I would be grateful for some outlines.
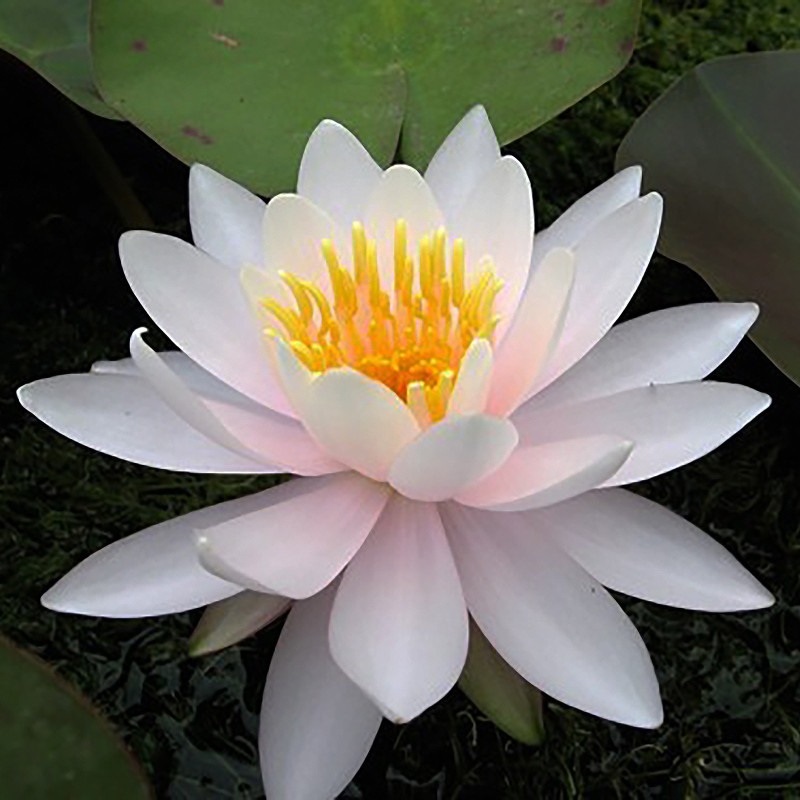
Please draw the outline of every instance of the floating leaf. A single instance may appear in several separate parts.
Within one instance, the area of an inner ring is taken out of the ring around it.
[[[409,0],[337,0],[333,2],[266,0],[94,0],[92,7],[92,49],[95,74],[106,102],[185,162],[203,161],[264,195],[294,188],[301,151],[313,127],[326,116],[349,126],[382,165],[390,163],[399,145],[403,160],[423,168],[442,139],[472,105],[483,102],[502,141],[509,142],[548,120],[617,73],[631,54],[641,0],[439,0],[425,4]]]
[[[7,50],[35,70],[75,102],[96,114],[117,119],[117,114],[104,103],[97,92],[91,73],[88,38],[89,0],[0,0],[0,48]]]
[[[2,797],[30,800],[54,800],[58,798],[79,798],[83,800],[145,800],[153,797],[138,767],[106,722],[89,706],[88,702],[40,660],[23,652],[0,637],[0,773],[3,782]]]
[[[500,728],[512,737],[525,744],[538,745],[544,740],[544,729],[541,692],[521,677],[497,652],[471,618],[470,620],[470,637],[467,661],[459,681],[459,686],[476,706]]]
[[[796,382],[800,383],[800,190],[800,50],[736,55],[706,62],[680,79],[643,114],[623,141],[617,156],[617,167],[642,163],[646,188],[659,191],[665,196],[665,213],[659,246],[660,252],[691,267],[703,276],[722,300],[757,300],[763,310],[752,337],[772,361]]]

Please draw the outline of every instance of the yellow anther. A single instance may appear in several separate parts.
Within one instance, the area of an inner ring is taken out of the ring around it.
[[[324,337],[332,328],[335,323],[333,320],[331,309],[327,299],[321,290],[315,284],[310,281],[299,281],[300,285],[311,297],[314,301],[320,313],[321,323],[320,329],[318,335]]]
[[[304,326],[297,312],[283,306],[276,301],[271,299],[265,299],[261,301],[261,307],[270,314],[282,325],[290,339],[299,339],[305,341],[309,340]]]
[[[352,225],[352,240],[353,258],[355,283],[362,286],[366,281],[367,246],[365,229],[361,223],[356,221]]]
[[[291,292],[296,302],[301,319],[304,325],[308,325],[312,318],[313,314],[313,307],[300,280],[293,275],[284,271],[279,271],[278,275],[287,285]]]
[[[453,243],[452,266],[453,306],[460,307],[464,296],[465,280],[465,255],[464,240],[458,237]]]
[[[433,252],[433,263],[432,274],[435,281],[440,282],[446,275],[446,252],[447,238],[445,229],[441,227],[435,232]]]
[[[314,362],[314,357],[310,348],[302,342],[295,340],[290,340],[289,345],[292,350],[298,357],[310,370],[315,371]]]
[[[423,297],[429,297],[432,293],[433,282],[432,269],[432,258],[430,238],[426,235],[421,238],[419,245],[419,260],[420,284]]]
[[[370,304],[374,311],[380,309],[381,305],[381,290],[377,259],[377,245],[375,241],[371,239],[367,241],[366,256],[367,282],[369,289],[369,294]]]

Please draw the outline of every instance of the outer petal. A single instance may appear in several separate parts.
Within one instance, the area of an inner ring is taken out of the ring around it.
[[[185,357],[166,360],[146,345],[139,329],[132,335],[131,344],[135,373],[143,374],[152,387],[179,416],[211,440],[249,459],[270,464],[282,471],[315,475],[343,471],[345,467],[327,456],[313,441],[300,423],[252,401],[214,378]],[[200,389],[197,396],[182,379],[183,375]]]
[[[575,247],[576,270],[574,283],[562,335],[551,357],[529,391],[529,396],[542,389],[576,362],[604,336],[628,303],[639,283],[649,262],[656,245],[662,212],[662,201],[659,195],[652,193],[617,210],[592,229]]]
[[[611,589],[665,605],[715,612],[760,609],[772,605],[774,598],[728,551],[696,527],[662,506],[625,490],[610,489],[592,492],[550,508],[528,513],[526,517],[532,528],[548,533],[559,546],[598,580]]]
[[[407,239],[409,243],[417,243],[421,237],[434,231],[444,224],[444,218],[428,185],[419,173],[410,166],[400,164],[391,167],[383,173],[367,205],[365,223],[367,235],[376,239],[379,271],[382,285],[385,289],[393,287],[394,275],[394,230],[396,220],[402,218],[407,222]]]
[[[455,219],[474,188],[483,175],[500,157],[500,148],[485,109],[482,105],[475,105],[460,121],[439,147],[430,162],[424,176],[445,216],[446,224]]]
[[[652,384],[663,384],[699,380],[705,377],[729,355],[756,319],[759,308],[753,303],[726,303],[715,302],[688,305],[654,312],[613,327],[579,362],[528,402],[532,409],[572,403]]]
[[[516,446],[518,438],[515,428],[509,421],[486,415],[459,416],[453,415],[432,426],[402,450],[392,465],[388,478],[389,482],[398,492],[412,499],[426,501],[438,501],[448,499],[495,471],[509,456]]]
[[[462,581],[468,608],[479,627],[504,659],[529,682],[560,701],[605,718],[639,727],[657,727],[663,718],[657,682],[647,650],[634,626],[603,587],[552,543],[548,536],[531,529],[524,514],[499,514],[449,504],[441,511]]]
[[[447,413],[465,415],[482,413],[485,409],[492,380],[493,368],[493,356],[491,344],[485,339],[479,338],[472,341],[461,360],[459,371],[448,405]]]
[[[189,186],[189,207],[192,235],[196,246],[224,264],[238,271],[246,264],[261,266],[263,259],[261,223],[266,205],[259,197],[208,167],[200,164],[193,164],[190,171]]]
[[[278,411],[291,414],[287,401],[269,369],[264,342],[236,273],[185,242],[170,236],[140,231],[124,233],[119,242],[120,255],[126,276],[138,299],[159,327],[191,358],[217,377],[251,398]]]
[[[596,436],[555,442],[542,445],[518,448],[498,470],[471,488],[457,495],[455,499],[466,505],[487,508],[494,511],[516,511],[547,506],[575,496],[601,485],[615,474],[631,454],[632,446],[630,442],[611,436]]]
[[[297,598],[307,597],[321,590],[342,570],[363,543],[381,512],[389,496],[389,489],[352,473],[316,478],[297,479],[268,490],[257,507],[221,524],[198,525],[198,545],[201,563],[212,573],[250,589]]]
[[[289,609],[291,602],[288,598],[264,593],[245,590],[229,598],[213,603],[206,608],[190,639],[189,646],[189,654],[195,657],[212,653],[233,645],[250,636],[279,617]]]
[[[630,458],[606,485],[619,485],[649,478],[676,468],[703,456],[723,443],[769,405],[770,397],[744,386],[706,381],[646,387],[567,406],[544,409],[521,409],[514,417],[523,444],[538,444],[566,438],[604,434],[615,435],[634,442],[634,450]]]
[[[259,745],[265,791],[269,800],[334,800],[351,780],[367,755],[381,722],[381,713],[344,674],[331,658],[328,647],[328,624],[335,588],[331,586],[319,594],[294,606],[282,631],[269,668],[262,704]]]
[[[481,177],[452,225],[451,235],[464,238],[468,280],[477,273],[478,264],[484,256],[492,257],[498,276],[506,282],[495,301],[495,312],[502,317],[496,332],[497,341],[501,339],[515,313],[528,277],[533,241],[534,219],[530,182],[523,166],[512,156],[504,156],[495,162]]]
[[[534,266],[538,265],[551,249],[555,247],[573,248],[598,224],[619,209],[639,197],[641,184],[642,170],[640,166],[631,166],[619,172],[571,205],[551,226],[537,234],[534,246]]]
[[[104,374],[74,374],[40,380],[21,387],[17,393],[21,404],[43,422],[73,440],[106,454],[147,466],[187,472],[214,473],[274,473],[284,471],[283,467],[249,459],[210,440],[175,414],[143,379],[126,375]]]
[[[110,544],[86,558],[63,577],[41,598],[46,607],[57,611],[114,618],[135,618],[182,612],[230,597],[242,591],[241,587],[220,579],[202,568],[197,557],[194,541],[194,527],[230,519],[260,500],[259,494],[199,510],[153,526]]]
[[[401,449],[417,436],[419,429],[413,414],[397,395],[385,386],[351,369],[341,368],[327,371],[315,379],[311,385],[306,406],[303,410],[303,420],[311,434],[332,457],[375,480],[385,480],[391,464]]]
[[[363,221],[366,204],[381,177],[382,170],[352,133],[340,124],[331,120],[322,120],[312,132],[303,154],[298,175],[297,193],[305,197],[327,212],[344,230],[348,230],[354,221]]]
[[[512,412],[523,401],[530,386],[555,349],[561,335],[574,279],[574,256],[571,251],[558,248],[551,250],[539,266],[529,282],[513,320],[499,346],[489,402],[490,413],[504,416]]]
[[[389,719],[397,723],[409,721],[443,697],[457,681],[465,662],[468,644],[468,618],[456,567],[435,505],[415,503],[395,495],[386,508],[371,535],[346,569],[336,596],[331,617],[330,642],[333,658],[350,678],[370,697]]]

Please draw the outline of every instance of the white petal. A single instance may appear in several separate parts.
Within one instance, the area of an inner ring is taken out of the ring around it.
[[[509,456],[517,444],[518,436],[514,426],[507,420],[485,415],[458,416],[454,414],[431,426],[414,441],[402,450],[392,465],[388,478],[390,484],[400,493],[411,499],[434,502],[450,498],[495,471]]]
[[[145,380],[127,375],[94,373],[63,375],[34,382],[21,387],[17,393],[20,403],[40,420],[68,438],[106,454],[147,466],[186,472],[213,473],[274,473],[284,471],[281,466],[267,464],[246,458],[212,441],[188,424],[166,405]]]
[[[293,480],[275,487],[264,493],[261,504],[250,512],[220,524],[198,526],[198,545],[201,563],[212,573],[250,589],[297,598],[307,597],[321,590],[344,568],[369,534],[389,496],[388,488],[351,473]]]
[[[376,239],[379,272],[383,288],[390,291],[394,284],[394,234],[395,222],[401,218],[406,221],[409,252],[416,257],[416,246],[422,236],[433,232],[444,224],[444,218],[428,185],[419,173],[410,166],[400,164],[391,167],[383,173],[367,205],[365,224],[367,235]]]
[[[450,504],[442,508],[442,516],[455,556],[468,608],[480,628],[501,656],[528,681],[556,699],[606,719],[646,728],[658,727],[663,718],[657,681],[645,646],[632,623],[602,586],[541,533],[530,527],[524,513],[499,514]]]
[[[530,407],[539,408],[571,403],[607,395],[650,384],[662,384],[700,380],[705,377],[729,355],[756,319],[759,308],[753,303],[726,303],[715,302],[689,305],[653,312],[615,326],[573,367],[529,401]]]
[[[528,283],[518,309],[498,349],[489,405],[491,413],[501,416],[511,413],[524,399],[535,378],[554,351],[562,332],[574,279],[574,254],[568,250],[557,248],[550,251]]]
[[[304,150],[298,176],[297,193],[305,197],[324,210],[345,230],[349,230],[354,221],[363,221],[366,204],[381,176],[382,171],[356,137],[340,124],[331,120],[323,120],[313,131]]]
[[[516,511],[547,506],[581,494],[602,484],[616,473],[631,454],[632,446],[630,442],[613,436],[595,436],[555,442],[542,445],[517,448],[502,467],[479,483],[456,496],[457,500],[465,505],[488,508],[495,511]]]
[[[468,644],[468,618],[459,579],[436,506],[409,501],[395,495],[382,514],[373,532],[346,569],[335,599],[330,624],[331,655],[347,675],[370,697],[389,719],[397,723],[408,722],[443,697],[457,681],[465,662]]]
[[[578,244],[597,224],[620,208],[639,197],[641,184],[642,170],[640,166],[632,166],[621,171],[579,199],[571,206],[550,226],[536,235],[534,246],[534,264],[538,264],[553,247],[571,248]]]
[[[644,387],[563,407],[543,409],[521,409],[513,416],[523,444],[538,444],[566,438],[604,434],[619,436],[634,443],[634,449],[629,459],[606,485],[619,485],[645,479],[669,471],[701,457],[716,448],[749,422],[770,404],[768,396],[744,386],[707,381]]]
[[[530,513],[528,517],[531,527],[548,533],[559,546],[598,580],[611,589],[651,601],[682,608],[716,612],[761,609],[772,605],[774,598],[728,551],[692,524],[662,506],[625,490],[608,489],[588,493],[554,507]]]
[[[236,273],[185,242],[170,236],[140,231],[124,233],[119,242],[120,255],[127,280],[140,302],[159,327],[191,358],[217,377],[253,399],[283,413],[292,413],[268,365],[265,343]]]
[[[195,511],[150,527],[106,546],[88,557],[58,581],[41,599],[46,607],[56,611],[115,618],[134,618],[181,612],[209,604],[241,592],[241,587],[216,577],[203,569],[197,557],[193,532],[197,526],[230,519],[260,499],[258,494]]]
[[[312,381],[306,406],[303,410],[303,420],[312,435],[331,457],[376,480],[385,480],[391,465],[400,450],[418,435],[419,429],[413,414],[395,393],[382,384],[350,369],[340,368],[327,371]]]
[[[512,156],[504,156],[495,162],[481,177],[452,225],[451,236],[464,238],[467,280],[476,274],[479,262],[485,256],[492,257],[498,277],[505,282],[495,301],[494,312],[502,317],[496,331],[496,340],[500,341],[515,313],[528,277],[533,241],[534,219],[530,182],[523,166]]]
[[[195,245],[222,263],[238,271],[246,264],[261,265],[263,261],[261,222],[266,205],[259,197],[205,165],[193,164],[190,171],[189,186],[189,209],[192,234]]]
[[[659,195],[652,193],[626,205],[603,220],[595,227],[575,246],[575,279],[561,337],[551,357],[529,391],[531,395],[550,383],[590,350],[607,332],[625,308],[642,278],[656,245],[662,212],[662,201]]]
[[[311,438],[300,422],[256,403],[213,376],[179,351],[168,351],[157,354],[159,358],[190,391],[199,397],[210,412],[234,436],[274,465],[284,465],[286,471],[301,475],[321,475],[345,470],[344,466],[329,458]],[[114,361],[98,362],[92,365],[92,373],[99,373],[141,376],[141,372],[131,358]]]
[[[500,158],[500,148],[485,109],[482,105],[476,105],[464,116],[439,147],[430,162],[424,176],[445,216],[446,224],[454,220],[483,174]]]
[[[263,232],[265,269],[269,279],[276,279],[281,271],[288,272],[302,279],[311,281],[319,285],[327,295],[331,296],[328,273],[321,246],[324,239],[331,239],[340,249],[345,241],[343,235],[330,216],[306,198],[295,194],[281,194],[270,200],[263,218]]]
[[[290,608],[291,600],[280,596],[246,590],[229,598],[213,603],[206,608],[190,639],[189,646],[189,654],[195,657],[212,653],[233,645],[255,633],[278,618]]]
[[[264,787],[268,800],[334,800],[351,780],[366,757],[381,722],[381,713],[344,674],[330,656],[328,645],[328,623],[336,586],[332,586],[314,597],[294,605],[284,626],[270,665],[263,697],[259,735],[259,746]]]
[[[485,339],[479,338],[473,340],[461,360],[459,371],[448,405],[447,413],[466,415],[482,413],[485,409],[492,380],[493,368],[493,356],[491,344]]]

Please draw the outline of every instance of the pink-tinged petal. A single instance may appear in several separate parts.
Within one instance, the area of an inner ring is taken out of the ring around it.
[[[416,246],[422,236],[432,233],[444,224],[444,219],[430,188],[420,174],[410,166],[399,164],[391,167],[383,173],[367,204],[365,223],[367,236],[376,239],[379,273],[384,289],[391,290],[394,284],[394,232],[396,219],[405,219],[407,226],[407,240],[410,246],[410,253],[416,258]]]
[[[334,800],[345,788],[366,758],[381,722],[381,713],[344,674],[330,656],[328,644],[328,626],[335,589],[335,584],[314,597],[295,604],[288,616],[270,664],[263,697],[259,735],[260,760],[265,791],[269,800]]]
[[[534,266],[538,264],[552,248],[558,247],[573,248],[599,223],[619,209],[639,197],[641,185],[642,169],[638,166],[632,166],[621,171],[576,201],[550,226],[536,235],[534,246]]]
[[[627,305],[639,284],[655,248],[662,214],[662,199],[658,194],[652,193],[622,207],[596,225],[575,247],[575,278],[562,334],[556,348],[529,391],[529,397],[550,383],[587,353],[608,331]]]
[[[464,238],[468,282],[477,274],[480,261],[484,256],[490,256],[494,263],[497,275],[505,282],[495,301],[494,312],[502,317],[496,331],[497,342],[501,340],[515,313],[528,278],[533,241],[534,217],[530,182],[523,166],[512,156],[502,156],[481,177],[452,225],[451,236]]]
[[[439,147],[430,162],[424,176],[445,216],[446,224],[455,219],[481,177],[500,157],[499,145],[485,109],[482,105],[476,105],[463,117]]]
[[[715,302],[688,305],[654,312],[615,326],[572,368],[528,401],[530,408],[541,408],[573,403],[652,384],[665,384],[699,380],[705,377],[729,355],[746,333],[758,315],[758,307],[753,303],[726,303]]]
[[[606,719],[644,728],[658,727],[663,718],[658,685],[647,650],[636,629],[605,589],[542,533],[531,527],[525,513],[501,514],[471,509],[451,503],[441,509],[442,517],[454,553],[469,611],[494,648],[523,678],[557,700]]]
[[[493,355],[491,345],[487,339],[479,338],[472,341],[461,361],[457,378],[448,404],[447,413],[464,415],[481,414],[485,409],[493,375]]]
[[[142,231],[124,233],[119,242],[120,257],[126,277],[138,300],[160,328],[191,358],[217,377],[258,402],[283,413],[292,413],[269,367],[260,327],[246,298],[237,273],[185,242],[170,236]]]
[[[527,518],[532,528],[549,534],[555,543],[605,586],[629,595],[675,607],[716,612],[763,609],[773,604],[774,598],[729,552],[698,528],[662,506],[623,489],[607,489],[588,493],[551,508],[529,513]]]
[[[238,271],[246,264],[261,266],[263,259],[261,227],[266,204],[259,197],[205,165],[193,164],[190,171],[189,186],[189,210],[192,235],[195,245],[222,263]]]
[[[305,407],[302,411],[304,423],[313,437],[331,457],[367,476],[379,481],[385,480],[391,465],[399,452],[420,433],[417,422],[406,404],[393,392],[382,384],[350,369],[340,368],[325,372],[313,380]]]
[[[20,403],[40,420],[64,436],[100,452],[142,465],[178,471],[205,473],[278,473],[284,471],[283,467],[249,459],[212,441],[187,423],[168,407],[144,379],[127,375],[92,373],[59,376],[34,382],[21,387],[17,393]]]
[[[63,577],[42,597],[42,603],[52,610],[71,613],[114,618],[134,618],[181,612],[225,599],[241,592],[242,587],[221,579],[203,569],[198,559],[195,544],[195,529],[203,525],[220,523],[233,518],[264,502],[264,492],[195,511],[153,526],[110,544],[86,558]]]
[[[255,633],[278,618],[289,609],[291,602],[288,598],[270,594],[245,590],[229,598],[213,603],[206,608],[189,641],[189,655],[196,657],[213,653],[233,645]]]
[[[508,420],[477,414],[469,416],[450,416],[430,427],[402,450],[392,465],[388,477],[389,483],[399,492],[410,499],[434,502],[448,499],[495,471],[504,463],[518,443],[517,431]]]
[[[348,566],[341,581],[331,614],[330,635],[331,654],[339,666],[392,721],[398,723],[410,721],[444,696],[457,681],[465,662],[468,644],[468,618],[456,567],[435,505],[410,501],[395,495],[384,510],[373,532]]]
[[[713,450],[742,428],[770,404],[769,396],[744,386],[707,381],[649,386],[562,407],[539,409],[523,407],[513,416],[524,445],[540,444],[570,438],[603,434],[615,435],[635,443],[630,457],[606,485],[621,485],[659,475],[695,460]]]
[[[284,465],[286,471],[300,475],[319,475],[346,470],[343,465],[329,458],[311,438],[301,423],[253,401],[217,379],[178,350],[158,353],[161,361],[185,386],[200,399],[214,417],[234,436],[274,465]],[[141,372],[131,358],[114,361],[98,362],[91,367],[93,373],[141,376]]]
[[[548,506],[591,490],[604,483],[617,472],[631,454],[632,443],[613,436],[596,436],[555,442],[536,446],[518,447],[498,470],[473,487],[457,495],[455,499],[468,506],[481,507],[496,511],[517,511]]]
[[[382,171],[356,137],[342,125],[331,120],[322,120],[312,132],[303,154],[298,175],[297,193],[307,198],[330,215],[342,229],[349,230],[354,221],[363,221],[367,202],[381,177]]]
[[[352,473],[324,477],[296,479],[273,488],[264,493],[261,504],[251,511],[219,524],[198,525],[197,545],[201,564],[212,573],[249,589],[296,598],[308,597],[324,588],[343,569],[360,547],[372,529],[389,496],[389,488]]]
[[[528,283],[516,314],[499,346],[488,409],[494,414],[504,416],[514,411],[524,399],[530,386],[555,349],[562,332],[574,279],[574,254],[569,250],[557,248],[550,251]]]
[[[280,271],[288,272],[301,279],[312,281],[322,287],[326,294],[330,294],[328,272],[322,251],[322,240],[331,239],[340,248],[349,241],[344,239],[338,227],[331,217],[309,200],[296,194],[279,194],[269,202],[263,220],[263,233],[265,270],[269,279],[279,278]]]

